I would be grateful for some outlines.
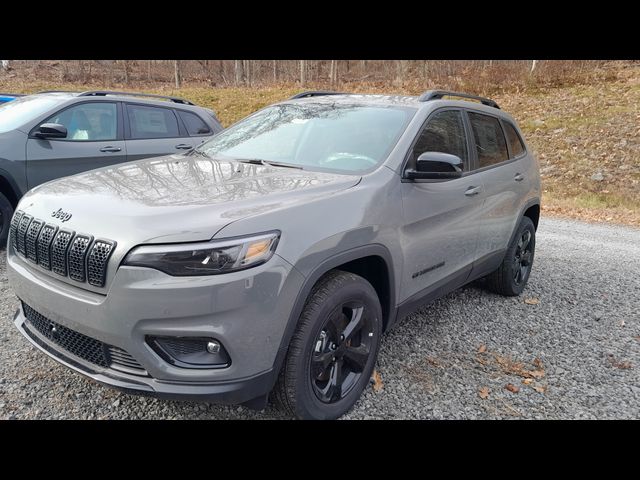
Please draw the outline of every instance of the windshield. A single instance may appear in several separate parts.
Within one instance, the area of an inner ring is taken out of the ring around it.
[[[47,111],[55,105],[65,100],[67,98],[59,98],[48,96],[29,96],[18,98],[10,102],[0,105],[0,133],[4,133],[15,129],[29,122]]]
[[[407,107],[393,107],[327,103],[278,104],[260,111],[223,131],[197,149],[210,157],[215,157],[287,163],[305,168],[347,172],[359,172],[372,169],[386,159],[415,110]]]

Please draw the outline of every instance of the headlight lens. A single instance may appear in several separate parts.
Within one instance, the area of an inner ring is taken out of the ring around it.
[[[280,236],[280,232],[269,232],[263,234],[199,243],[168,245],[145,245],[134,248],[125,258],[123,265],[150,267],[162,271],[173,276],[192,276],[220,274],[247,269],[265,263],[273,256]]]

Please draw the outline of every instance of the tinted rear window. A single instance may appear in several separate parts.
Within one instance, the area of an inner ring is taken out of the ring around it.
[[[172,110],[165,108],[136,105],[127,105],[127,109],[132,138],[142,139],[149,138],[162,138],[179,137],[179,132],[177,120]]]
[[[469,116],[475,140],[479,164],[479,168],[485,167],[499,163],[508,160],[508,153],[505,138],[499,120],[494,117],[473,112],[469,112]]]
[[[523,153],[525,149],[521,139],[515,129],[513,125],[508,122],[503,121],[504,126],[506,135],[510,150],[511,157],[516,157]]]
[[[190,136],[204,135],[212,133],[209,127],[198,115],[191,112],[183,111],[178,111],[179,114]]]

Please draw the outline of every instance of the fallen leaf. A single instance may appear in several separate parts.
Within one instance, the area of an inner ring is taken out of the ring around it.
[[[373,389],[376,393],[382,390],[383,386],[383,384],[380,373],[376,370],[375,369],[372,376],[373,384]]]
[[[625,325],[625,321],[623,320],[621,320],[618,325],[621,327],[624,327]]]
[[[478,394],[481,399],[487,399],[489,396],[489,388],[485,386],[479,389]]]
[[[535,358],[533,362],[533,365],[539,369],[543,369],[543,364],[540,358]]]
[[[546,390],[546,387],[542,386],[533,386],[533,388],[536,392],[544,394]]]
[[[634,337],[634,339],[640,342],[640,335],[638,335]]]
[[[621,369],[631,369],[633,366],[631,362],[629,361],[620,361],[616,359],[613,355],[614,354],[609,354],[609,359],[608,357],[609,362],[613,367]]]
[[[525,304],[534,305],[540,304],[539,303],[539,299],[534,297],[529,297],[531,298],[526,298],[524,301]]]
[[[487,348],[484,344],[480,346],[478,350],[478,353],[482,353],[486,352]]]
[[[507,390],[513,393],[518,393],[520,390],[520,388],[510,383],[505,386],[505,387]]]
[[[529,378],[527,378],[522,381],[523,384],[528,385],[532,383],[533,381],[533,379]]]
[[[538,379],[542,378],[545,376],[545,372],[542,370],[534,370],[530,372],[529,372],[532,377]]]

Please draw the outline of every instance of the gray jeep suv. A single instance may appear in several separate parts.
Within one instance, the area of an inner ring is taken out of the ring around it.
[[[451,99],[468,95],[432,90],[419,97],[307,92],[254,113],[188,153],[144,160],[76,175],[41,185],[24,196],[12,221],[8,257],[8,278],[21,302],[14,324],[34,345],[63,364],[102,383],[132,392],[265,407],[269,395],[288,414],[311,419],[337,418],[351,408],[371,378],[382,334],[413,309],[482,276],[487,287],[503,295],[519,295],[525,288],[532,266],[540,207],[539,169],[514,120],[491,100],[472,96],[481,103]]]
[[[0,106],[0,246],[6,242],[10,220],[17,202],[25,191],[47,181],[96,168],[144,158],[184,151],[195,147],[222,129],[213,111],[179,98],[145,94],[104,91],[80,92],[48,92],[20,97]]]

